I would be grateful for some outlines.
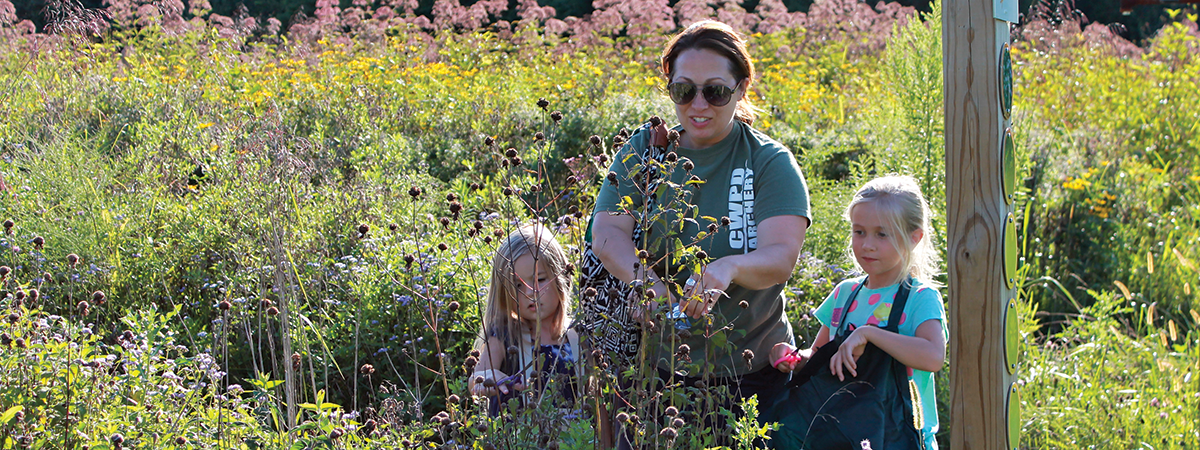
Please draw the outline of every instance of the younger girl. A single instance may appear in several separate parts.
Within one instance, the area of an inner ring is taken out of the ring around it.
[[[493,259],[491,280],[481,334],[475,345],[479,360],[467,384],[472,395],[501,396],[492,400],[491,412],[496,415],[503,401],[530,385],[543,389],[551,385],[561,394],[559,398],[549,397],[562,406],[571,405],[578,396],[582,365],[579,358],[578,336],[570,329],[568,316],[570,288],[567,271],[567,257],[549,229],[540,225],[528,225],[513,231],[497,250]]]
[[[867,344],[873,344],[907,367],[909,379],[919,393],[920,408],[915,411],[916,419],[927,449],[937,449],[935,435],[939,427],[936,409],[934,375],[943,366],[948,335],[945,326],[945,314],[937,282],[933,280],[939,257],[927,232],[930,228],[929,208],[914,179],[906,176],[889,176],[870,181],[856,193],[844,214],[852,226],[849,249],[857,265],[867,276],[842,281],[818,308],[814,316],[823,324],[811,348],[802,352],[787,343],[776,344],[771,351],[772,361],[779,370],[787,372],[800,368],[816,350],[832,340],[831,332],[845,321],[847,330],[853,330],[830,360],[829,370],[841,380],[857,376],[857,363]],[[909,283],[910,294],[899,321],[899,334],[885,330],[896,295],[903,283]]]

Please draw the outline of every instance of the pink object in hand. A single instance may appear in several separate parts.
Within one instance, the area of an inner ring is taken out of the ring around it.
[[[790,362],[795,363],[799,362],[803,360],[803,356],[797,353],[793,352],[794,353],[789,353],[783,356],[774,362],[773,367],[778,367],[780,363],[786,362]]]

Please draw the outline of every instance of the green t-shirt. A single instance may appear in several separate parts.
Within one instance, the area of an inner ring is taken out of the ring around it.
[[[862,288],[848,308],[848,312],[843,311],[847,298],[866,277],[859,277],[842,281],[818,308],[814,315],[824,325],[830,329],[831,339],[845,318],[856,327],[868,324],[886,328],[895,297],[899,289],[899,283],[877,289]],[[898,326],[899,333],[906,336],[914,336],[918,326],[929,320],[937,320],[943,324],[944,337],[948,340],[945,311],[939,291],[915,281],[912,287]],[[936,449],[935,436],[939,428],[935,393],[936,389],[933,373],[909,368],[909,378],[916,383],[922,406],[924,421],[922,432],[927,444],[927,448]]]
[[[731,223],[694,244],[709,254],[709,260],[752,251],[757,248],[757,224],[771,217],[786,215],[809,217],[809,203],[806,183],[794,156],[787,148],[744,123],[736,122],[730,134],[718,144],[702,150],[674,148],[681,162],[686,158],[696,165],[691,173],[706,183],[689,186],[690,196],[687,201],[697,209],[685,213],[696,222],[685,221],[681,232],[676,228],[669,233],[665,222],[672,223],[683,211],[676,205],[661,205],[650,213],[663,212],[667,220],[655,222],[646,241],[654,260],[662,259],[670,242],[677,237],[687,246],[712,223],[701,219],[706,216],[718,219],[728,217]],[[713,330],[729,325],[731,330],[714,340],[703,338],[704,320],[692,320],[692,338],[682,341],[691,347],[690,357],[693,363],[705,364],[707,352],[713,352],[714,376],[725,377],[755,372],[769,366],[769,350],[777,342],[793,342],[792,330],[784,312],[783,283],[765,289],[752,290],[733,284],[714,308]],[[595,214],[625,211],[620,204],[627,195],[635,206],[644,203],[628,176],[631,169],[640,162],[641,151],[648,145],[649,132],[644,129],[635,134],[616,156],[610,170],[617,174],[617,186],[605,180],[596,199]],[[647,344],[659,367],[667,368],[679,342],[658,342],[652,338]],[[678,283],[692,275],[688,269],[661,265],[655,269],[661,275],[669,273]],[[690,175],[680,167],[669,174],[673,183],[684,184]],[[755,353],[748,367],[742,355],[747,348]],[[745,311],[738,306],[743,299],[750,304]]]

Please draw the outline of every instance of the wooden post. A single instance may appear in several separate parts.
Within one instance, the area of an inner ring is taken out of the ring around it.
[[[1001,449],[1017,447],[1009,435],[1008,400],[1015,367],[1006,362],[1005,332],[1006,310],[1013,293],[1004,265],[1005,226],[1010,220],[1011,208],[1002,185],[1002,140],[1008,123],[1002,108],[999,71],[1000,54],[1009,37],[1009,21],[1015,21],[1015,0],[943,0],[943,35],[948,264],[951,391],[949,421],[951,449]]]

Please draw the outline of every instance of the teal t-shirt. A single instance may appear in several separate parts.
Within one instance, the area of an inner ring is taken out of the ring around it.
[[[684,245],[695,245],[709,254],[709,260],[752,251],[757,248],[757,224],[772,217],[790,214],[808,218],[810,209],[806,183],[794,156],[786,147],[742,122],[735,122],[733,130],[718,144],[702,150],[672,148],[681,160],[689,160],[695,165],[690,174],[678,167],[669,174],[669,181],[682,185],[693,175],[706,182],[686,189],[687,203],[695,206],[696,211],[685,211],[676,204],[658,205],[650,214],[661,214],[666,220],[656,221],[646,241],[654,260],[662,259],[676,237]],[[783,283],[760,291],[733,285],[715,307],[713,330],[729,325],[727,335],[714,341],[726,343],[719,345],[703,337],[701,320],[692,320],[692,337],[683,341],[692,349],[690,357],[693,363],[703,363],[711,353],[715,376],[725,377],[749,373],[769,367],[769,349],[778,342],[794,342],[791,327],[784,313]],[[604,181],[596,200],[595,213],[627,212],[639,217],[647,212],[623,208],[621,199],[628,197],[634,205],[643,205],[643,198],[629,178],[630,171],[641,162],[640,157],[649,140],[649,132],[644,129],[634,134],[616,157],[609,169],[617,175],[618,183]],[[650,340],[658,367],[666,368],[678,345]],[[730,224],[696,242],[695,237],[709,225],[704,216],[718,219],[728,216]],[[670,274],[678,283],[691,276],[690,269],[662,264],[655,268],[660,275]],[[743,358],[743,351],[749,349],[755,353],[749,366]],[[750,306],[743,310],[738,305],[744,299]],[[695,221],[677,221],[684,214]],[[682,228],[668,227],[669,223],[682,224]]]
[[[847,298],[866,276],[841,281],[816,310],[815,317],[830,330],[831,337],[845,320],[856,328],[868,324],[886,328],[900,284],[896,283],[879,289],[862,288],[848,308],[844,308]],[[948,332],[942,298],[938,290],[914,281],[898,327],[899,333],[906,336],[915,336],[915,330],[927,320],[936,320],[942,323],[944,336],[948,341]],[[914,381],[918,389],[924,420],[922,432],[928,448],[937,449],[935,435],[939,428],[937,413],[935,382],[933,373],[909,368],[909,379]]]

